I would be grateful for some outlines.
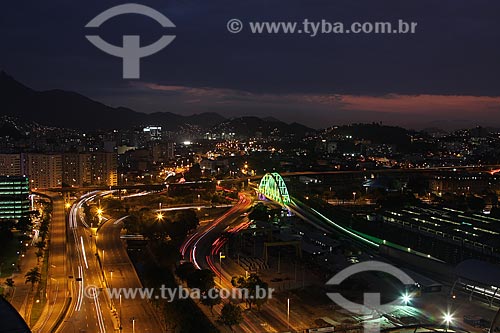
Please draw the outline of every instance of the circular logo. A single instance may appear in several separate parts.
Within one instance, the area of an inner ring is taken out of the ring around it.
[[[227,22],[227,30],[231,33],[237,33],[241,32],[243,28],[243,24],[241,20],[237,19],[232,19]]]

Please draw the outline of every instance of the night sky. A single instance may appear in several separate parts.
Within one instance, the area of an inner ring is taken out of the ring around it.
[[[79,1],[57,0],[31,1],[4,1],[0,13],[0,32],[1,40],[0,67],[18,80],[37,90],[60,89],[76,91],[112,106],[126,106],[142,112],[168,111],[181,114],[216,112],[228,117],[247,115],[272,116],[287,122],[296,121],[317,128],[343,123],[376,121],[418,128],[437,126],[451,128],[479,125],[500,126],[500,1],[465,0],[345,0],[288,0],[218,1],[214,0],[180,1],[136,1],[161,11],[177,27],[165,30],[153,20],[139,15],[123,15],[110,20],[98,29],[87,29],[84,25],[101,12],[124,1],[91,0]],[[315,20],[342,21],[349,24],[355,21],[395,21],[399,19],[418,22],[416,35],[345,35],[327,34],[311,37],[304,35],[252,35],[246,25],[240,34],[230,34],[226,28],[227,21],[233,18],[248,21],[292,21]],[[155,41],[166,32],[177,36],[171,45],[154,55],[141,60],[141,80],[122,80],[122,59],[105,54],[86,40],[85,34],[96,34],[112,44],[121,45],[122,34],[141,35],[143,46]]]

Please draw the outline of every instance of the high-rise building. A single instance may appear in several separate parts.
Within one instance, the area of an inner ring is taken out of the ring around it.
[[[143,127],[143,132],[144,136],[147,141],[157,140],[161,140],[162,128],[161,126],[148,126],[144,128]]]
[[[22,154],[0,154],[0,176],[23,176],[22,158]]]
[[[25,174],[29,176],[31,188],[56,188],[62,186],[62,156],[59,154],[30,154],[26,154],[26,170]]]
[[[174,159],[174,153],[175,155],[174,147],[174,143],[172,142],[158,142],[160,143],[153,144],[151,148],[152,162],[155,163],[167,162]]]
[[[113,186],[117,185],[117,164],[118,166],[117,158],[117,154],[108,152],[100,152],[96,153],[93,153],[91,159],[92,168],[91,183],[94,185],[102,185]]]
[[[78,186],[101,185],[113,186],[117,184],[117,154],[113,152],[96,152],[94,153],[66,153],[62,155],[63,161],[63,181],[65,185],[80,187]]]
[[[92,153],[74,153],[52,154],[36,154],[32,153],[24,154],[0,154],[0,176],[28,176],[30,180],[30,188],[57,188],[63,185],[79,187],[93,185],[103,185],[112,186],[117,185],[117,156],[116,152],[96,152]]]
[[[88,153],[65,153],[62,155],[63,161],[63,183],[68,186],[77,186],[77,187],[90,185],[92,181],[92,154]]]
[[[19,176],[0,176],[0,220],[6,219],[17,220],[23,216],[28,215],[30,210],[29,191],[29,182],[27,177]]]

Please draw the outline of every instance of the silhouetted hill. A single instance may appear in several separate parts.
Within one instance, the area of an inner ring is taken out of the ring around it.
[[[221,132],[234,132],[237,136],[250,137],[256,136],[257,133],[263,137],[276,136],[284,137],[285,136],[291,136],[300,138],[305,136],[306,134],[315,132],[315,130],[297,123],[287,124],[274,118],[269,117],[267,118],[262,118],[247,116],[249,117],[240,117],[227,120],[217,125],[212,130],[220,133]]]
[[[123,107],[113,108],[74,92],[59,90],[54,90],[39,92],[26,87],[7,74],[3,70],[0,74],[0,89],[2,97],[0,101],[0,115],[14,116],[23,121],[34,121],[43,125],[80,129],[103,129],[126,128],[152,124],[159,125],[169,130],[175,130],[186,124],[197,125],[203,128],[209,128],[225,120],[225,118],[215,113],[204,113],[197,115],[185,116],[174,114],[169,112],[148,114],[142,113]]]
[[[383,125],[376,123],[370,124],[356,124],[341,126],[331,130],[331,134],[342,135],[347,135],[351,136],[355,139],[369,140],[374,143],[397,144],[407,144],[410,140],[409,131],[400,127]]]

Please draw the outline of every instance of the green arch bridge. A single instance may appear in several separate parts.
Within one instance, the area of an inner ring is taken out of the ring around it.
[[[284,206],[288,206],[292,202],[285,183],[283,179],[279,173],[274,172],[265,174],[261,181],[259,185],[258,192],[262,195],[269,199],[274,201]]]
[[[429,259],[438,260],[430,256],[397,244],[372,236],[342,225],[334,221],[313,208],[297,200],[292,200],[282,176],[276,172],[272,173],[268,173],[262,178],[257,191],[261,199],[266,198],[280,204],[300,216],[311,218],[317,222],[321,220],[321,224],[332,227],[338,232],[356,241],[361,242],[373,248],[378,248],[382,245],[388,246],[403,251],[408,252],[421,257],[425,257]]]

